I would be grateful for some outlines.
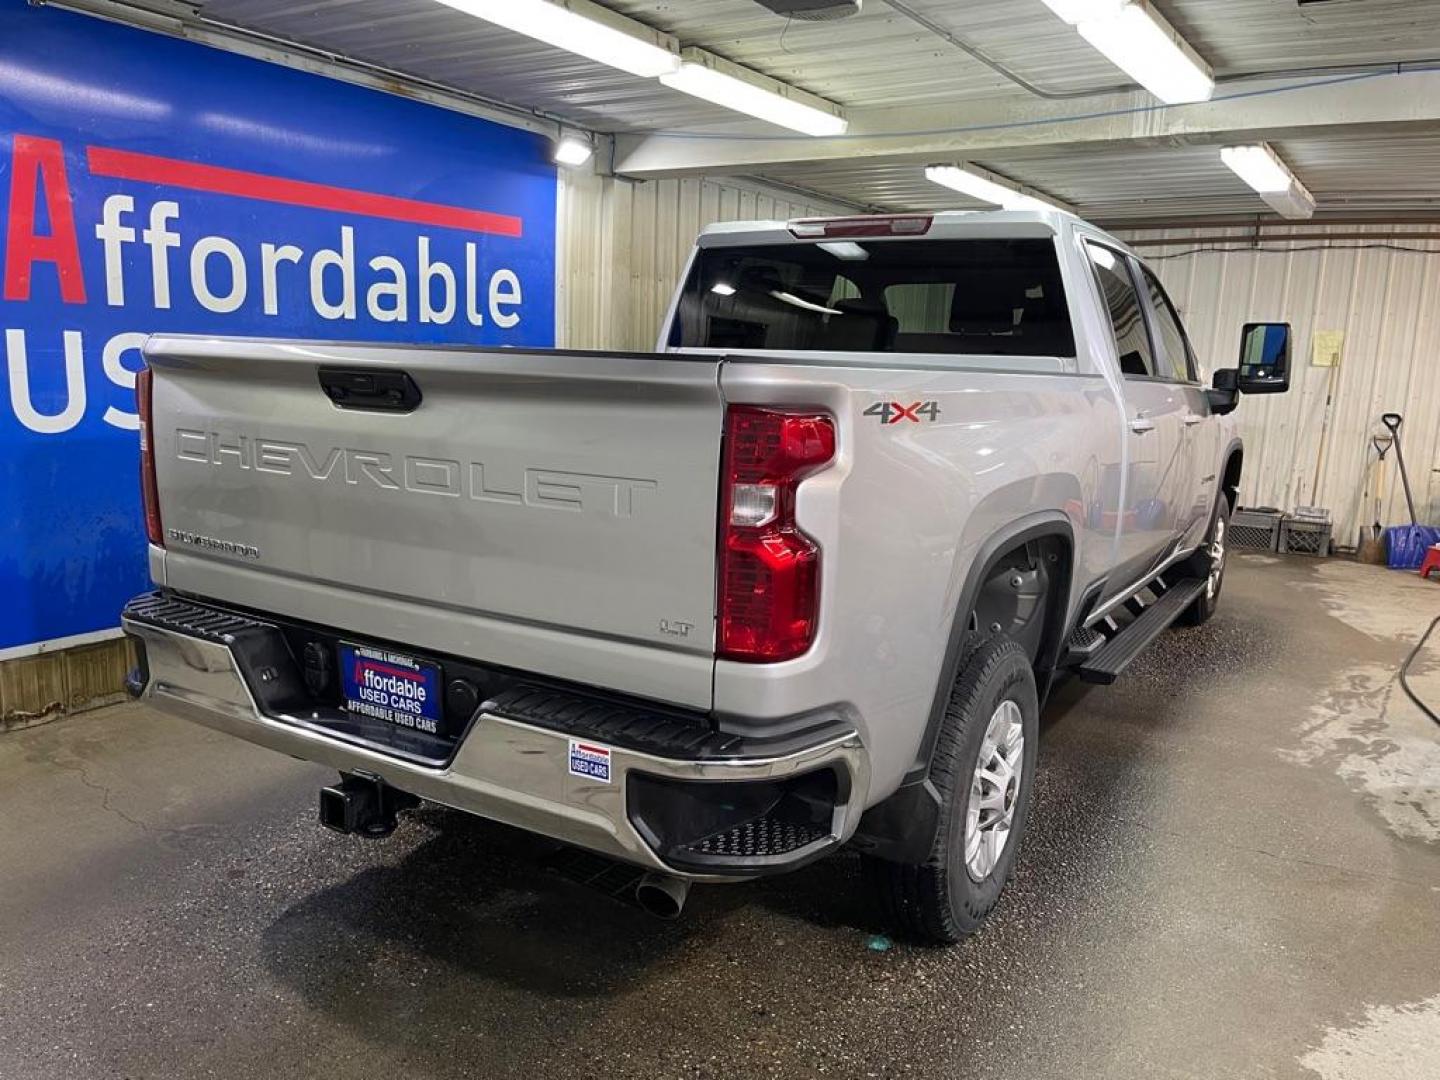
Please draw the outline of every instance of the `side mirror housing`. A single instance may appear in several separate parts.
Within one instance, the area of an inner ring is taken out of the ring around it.
[[[1248,323],[1243,327],[1236,387],[1240,392],[1250,394],[1282,393],[1289,389],[1291,326],[1287,323]]]
[[[1239,373],[1236,368],[1215,370],[1213,378],[1213,388],[1206,391],[1207,396],[1212,414],[1223,415],[1234,411],[1238,404],[1239,397],[1238,384]]]

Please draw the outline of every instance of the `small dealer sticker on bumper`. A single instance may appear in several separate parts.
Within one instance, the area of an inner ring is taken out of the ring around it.
[[[569,763],[568,770],[571,775],[605,783],[611,783],[611,750],[605,747],[572,739],[569,742]]]

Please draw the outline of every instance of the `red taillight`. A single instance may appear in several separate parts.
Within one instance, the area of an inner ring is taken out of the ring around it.
[[[820,548],[795,522],[795,492],[801,480],[830,463],[835,453],[834,420],[826,414],[782,411],[748,406],[731,406],[726,415],[719,578],[718,654],[724,658],[750,662],[777,662],[804,654],[813,642],[817,626],[820,577]]]
[[[140,458],[140,479],[147,537],[151,544],[163,546],[163,541],[155,469],[152,416],[153,376],[150,369],[146,367],[139,372],[136,380],[137,410],[139,418]]]

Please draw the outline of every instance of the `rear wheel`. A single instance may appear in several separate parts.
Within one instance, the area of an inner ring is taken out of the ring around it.
[[[1176,620],[1182,625],[1197,626],[1203,624],[1213,615],[1218,605],[1228,554],[1227,536],[1231,509],[1229,497],[1223,491],[1219,497],[1206,541],[1187,561],[1186,568],[1191,576],[1205,579],[1206,588]]]
[[[1027,817],[1038,743],[1038,702],[1033,670],[1024,648],[1008,637],[973,635],[963,648],[960,670],[949,697],[929,777],[942,802],[940,825],[928,859],[918,864],[899,864],[871,857],[864,858],[864,874],[888,919],[901,931],[919,940],[939,944],[953,943],[978,929],[997,902],[1013,866]]]

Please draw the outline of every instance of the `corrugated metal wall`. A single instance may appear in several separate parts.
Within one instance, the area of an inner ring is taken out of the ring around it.
[[[1318,226],[1303,224],[1284,231],[1323,238],[1264,244],[1260,249],[1213,251],[1184,230],[1126,233],[1124,239],[1162,238],[1188,241],[1182,245],[1139,248],[1156,269],[1182,312],[1199,356],[1212,368],[1234,365],[1244,321],[1287,321],[1293,325],[1292,384],[1288,395],[1243,398],[1237,413],[1246,447],[1242,503],[1253,506],[1321,505],[1331,509],[1336,543],[1353,547],[1359,525],[1375,520],[1373,494],[1362,506],[1362,492],[1376,480],[1370,434],[1384,432],[1378,421],[1383,412],[1403,413],[1402,437],[1420,521],[1440,524],[1440,409],[1440,228],[1420,226]],[[1393,451],[1385,463],[1383,525],[1409,522]],[[1339,369],[1311,366],[1313,336],[1324,329],[1344,332],[1343,357]],[[1423,233],[1435,239],[1344,240],[1358,232]],[[1234,230],[1242,246],[1249,239],[1245,230]],[[1217,232],[1206,230],[1207,243]]]
[[[1347,240],[1346,235],[1390,231],[1386,226],[1300,226],[1288,231],[1324,239],[1274,242],[1285,230],[1267,231],[1267,243],[1254,248],[1247,230],[1191,232],[1180,230],[1121,233],[1123,239],[1178,239],[1179,245],[1139,249],[1158,271],[1184,317],[1198,354],[1210,369],[1235,363],[1241,326],[1248,321],[1288,321],[1294,328],[1292,390],[1286,395],[1244,398],[1237,414],[1247,447],[1242,503],[1252,506],[1322,505],[1333,511],[1336,543],[1352,547],[1360,523],[1374,520],[1375,455],[1368,436],[1380,432],[1380,413],[1398,411],[1420,520],[1440,523],[1440,312],[1440,227],[1395,226],[1393,231],[1426,233],[1435,239]],[[565,171],[560,180],[558,342],[574,348],[651,349],[697,231],[706,224],[724,220],[781,219],[848,212],[844,209],[742,181],[686,179],[637,183]],[[1393,451],[1385,462],[1382,524],[1400,524],[1408,520]],[[1345,334],[1342,364],[1335,370],[1310,365],[1313,337],[1324,329]],[[1216,235],[1233,235],[1231,250],[1215,250]]]
[[[780,219],[845,213],[845,208],[801,199],[784,191],[742,182],[694,179],[634,182],[561,170],[558,220],[557,342],[564,348],[652,349],[698,231],[707,224],[728,220]]]

